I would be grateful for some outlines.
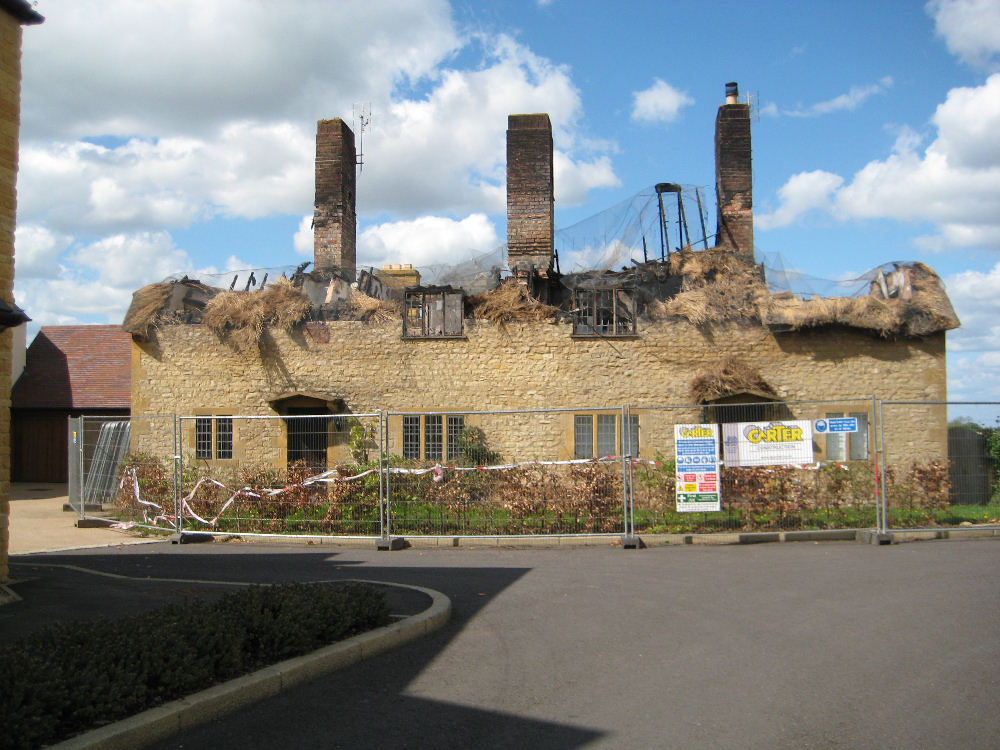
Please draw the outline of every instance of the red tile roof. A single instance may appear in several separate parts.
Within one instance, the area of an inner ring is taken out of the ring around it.
[[[75,326],[43,326],[27,350],[25,369],[12,390],[12,408],[53,409],[130,409],[131,361],[131,336],[118,325],[79,325]]]

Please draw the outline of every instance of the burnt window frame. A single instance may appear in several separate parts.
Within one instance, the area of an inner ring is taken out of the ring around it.
[[[635,288],[617,285],[575,289],[573,293],[573,336],[584,338],[601,338],[610,337],[621,338],[637,336],[637,309]]]
[[[403,310],[403,339],[464,339],[464,309],[465,295],[463,291],[448,287],[418,287],[405,290]],[[440,326],[435,318],[440,314]],[[440,307],[435,311],[436,302]]]

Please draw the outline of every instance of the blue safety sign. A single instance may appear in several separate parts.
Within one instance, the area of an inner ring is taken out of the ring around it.
[[[855,417],[833,417],[829,418],[815,420],[814,425],[815,432],[822,434],[827,433],[851,433],[858,432],[858,419]]]

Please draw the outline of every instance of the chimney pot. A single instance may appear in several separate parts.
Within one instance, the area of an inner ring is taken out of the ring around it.
[[[729,82],[725,84],[726,104],[737,104],[739,94],[737,82]]]

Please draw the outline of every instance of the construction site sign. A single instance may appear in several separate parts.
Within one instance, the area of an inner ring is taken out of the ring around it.
[[[728,423],[723,425],[726,466],[802,465],[813,463],[812,423],[808,420],[784,420],[782,421]]]
[[[721,510],[719,479],[719,460],[717,424],[677,424],[675,428],[676,486],[676,508],[678,512],[708,512]]]

